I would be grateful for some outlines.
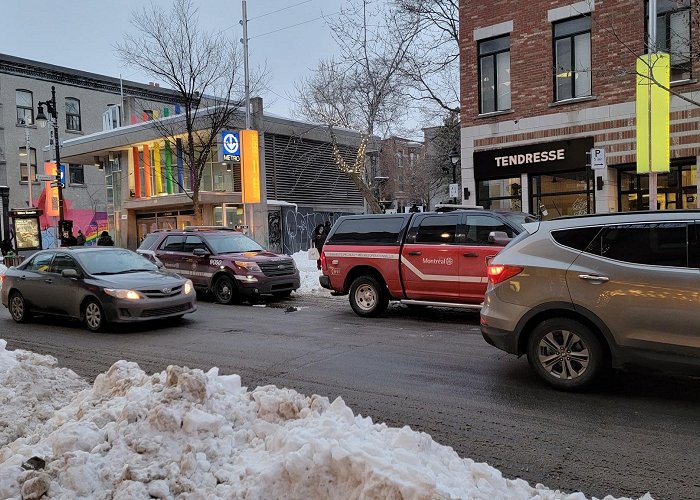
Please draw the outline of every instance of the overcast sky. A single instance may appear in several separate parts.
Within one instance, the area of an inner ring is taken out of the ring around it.
[[[0,52],[16,56],[116,77],[147,83],[151,78],[122,66],[114,51],[114,44],[122,39],[124,33],[131,30],[130,13],[146,3],[142,0],[65,0],[61,2],[48,2],[44,0],[2,0],[3,28],[0,32]],[[267,64],[270,75],[270,92],[264,95],[266,108],[273,113],[293,117],[294,104],[288,99],[294,96],[294,84],[316,66],[319,59],[333,54],[334,44],[325,21],[320,17],[337,14],[344,0],[247,0],[248,11],[251,67]],[[200,24],[205,28],[219,31],[231,27],[224,33],[237,40],[241,38],[241,0],[196,0],[200,13]],[[171,5],[171,0],[154,0],[165,8]]]

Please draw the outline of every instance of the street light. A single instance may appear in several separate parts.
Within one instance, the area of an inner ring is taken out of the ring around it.
[[[59,232],[63,244],[64,208],[63,187],[61,175],[60,151],[58,133],[58,119],[55,90],[55,86],[51,86],[52,95],[51,100],[40,102],[38,104],[38,109],[36,119],[36,123],[42,128],[46,127],[48,120],[44,112],[43,106],[45,105],[51,118],[53,129],[53,136],[55,148],[56,174],[56,180],[58,195],[59,221]]]
[[[459,147],[455,147],[450,151],[449,156],[450,161],[452,165],[452,178],[453,184],[457,184],[456,168],[460,161],[461,155]],[[457,198],[453,198],[455,205],[457,202]]]

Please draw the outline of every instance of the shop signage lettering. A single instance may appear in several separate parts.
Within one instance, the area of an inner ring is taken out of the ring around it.
[[[565,149],[556,149],[558,150],[553,150],[530,153],[505,156],[495,157],[496,165],[499,166],[509,166],[516,165],[537,163],[550,161],[565,160]]]

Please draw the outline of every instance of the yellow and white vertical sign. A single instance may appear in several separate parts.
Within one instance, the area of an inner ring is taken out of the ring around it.
[[[260,203],[261,199],[260,173],[259,144],[258,131],[254,130],[240,130],[241,154],[241,169],[243,189],[242,195],[243,199],[243,203]]]
[[[637,59],[636,68],[636,143],[637,173],[642,174],[651,172],[669,172],[670,168],[670,91],[670,54],[659,52],[642,56]]]
[[[55,217],[59,216],[59,202],[58,189],[55,185],[51,187],[52,181],[48,181],[44,183],[45,185],[45,194],[46,192],[45,201],[44,214],[48,216]],[[56,178],[57,171],[55,162],[45,162],[44,167],[44,173],[52,176]]]

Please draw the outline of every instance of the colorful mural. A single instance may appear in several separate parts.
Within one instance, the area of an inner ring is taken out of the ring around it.
[[[109,231],[108,216],[107,212],[99,211],[95,211],[91,209],[74,209],[70,200],[64,200],[64,219],[73,221],[73,233],[77,236],[78,230],[82,230],[86,238],[86,246],[95,246],[101,231]],[[40,216],[40,225],[42,229],[42,244],[44,248],[54,248],[59,245],[56,236],[56,229],[58,218],[45,215]],[[44,189],[38,199],[37,206],[43,207],[46,202],[46,193]]]

